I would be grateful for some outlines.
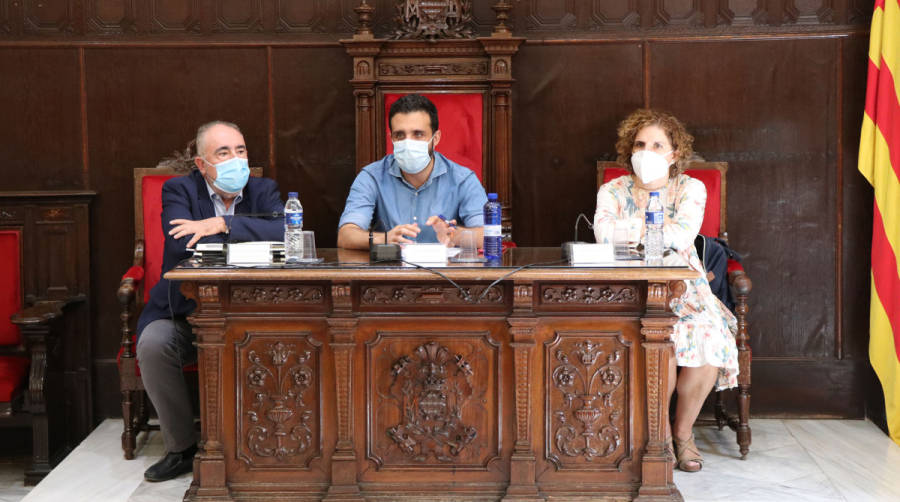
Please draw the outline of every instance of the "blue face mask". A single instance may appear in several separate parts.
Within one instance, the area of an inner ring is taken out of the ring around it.
[[[417,174],[426,168],[431,159],[431,153],[429,147],[431,140],[425,141],[407,139],[393,142],[394,152],[394,159],[401,170],[409,174]]]
[[[231,194],[240,192],[246,184],[249,178],[250,171],[247,158],[235,157],[232,158],[217,164],[206,163],[214,166],[217,172],[217,176],[213,183],[214,186],[227,193]]]

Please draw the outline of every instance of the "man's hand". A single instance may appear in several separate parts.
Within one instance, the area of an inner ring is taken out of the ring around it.
[[[191,248],[203,237],[228,231],[224,218],[220,217],[214,217],[202,220],[175,219],[168,222],[175,227],[168,232],[177,240],[187,235],[194,235],[187,243],[186,248]]]
[[[388,243],[412,243],[414,238],[419,234],[420,230],[418,224],[412,223],[414,224],[404,224],[398,225],[391,229],[387,234],[387,239]]]
[[[431,216],[427,219],[426,224],[433,227],[439,243],[450,246],[456,230],[456,220],[445,220],[438,216]]]

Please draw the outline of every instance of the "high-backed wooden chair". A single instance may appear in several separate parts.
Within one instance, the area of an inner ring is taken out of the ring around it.
[[[125,459],[133,459],[137,436],[141,431],[158,430],[158,425],[149,424],[148,398],[145,392],[135,351],[135,338],[134,325],[154,285],[159,281],[162,268],[164,243],[161,215],[162,211],[161,192],[163,184],[169,179],[186,173],[158,167],[158,168],[134,168],[134,222],[135,234],[133,264],[123,276],[117,294],[123,309],[121,316],[122,341],[118,357],[124,428],[121,438]],[[262,168],[256,167],[251,169],[251,176],[262,176]],[[196,372],[196,365],[185,366],[185,372]]]
[[[441,20],[427,16],[398,17],[395,30],[378,39],[370,28],[374,5],[363,3],[355,9],[359,15],[359,25],[353,39],[341,41],[353,61],[353,84],[356,101],[356,161],[358,170],[392,151],[387,118],[390,105],[404,94],[417,93],[427,96],[438,108],[442,138],[437,150],[452,160],[473,169],[488,192],[496,192],[503,207],[503,233],[512,240],[512,210],[511,130],[512,60],[524,39],[513,37],[504,22],[511,7],[501,3],[492,7],[499,15],[491,37],[477,37],[468,2],[464,9]]]
[[[51,356],[59,336],[64,307],[75,301],[83,301],[83,296],[54,300],[38,300],[25,306],[23,291],[23,235],[21,229],[0,229],[0,427],[30,427],[32,431],[32,460],[26,471],[25,484],[35,484],[49,472],[53,463],[49,414],[55,414],[54,427],[62,426],[62,390],[58,384],[48,384],[48,372],[62,373],[56,365],[50,366],[57,358]]]
[[[747,456],[751,442],[751,430],[749,424],[751,372],[751,349],[749,345],[749,331],[747,317],[749,310],[747,300],[752,288],[752,282],[739,262],[729,259],[728,266],[728,281],[736,300],[735,311],[738,323],[738,330],[736,338],[739,369],[737,397],[737,415],[729,413],[723,399],[724,392],[716,392],[715,403],[715,422],[721,430],[726,425],[737,432],[737,440],[743,460]],[[728,165],[723,162],[691,162],[685,174],[703,182],[707,191],[707,200],[700,233],[710,237],[718,237],[728,243],[727,222],[727,184],[726,177]],[[597,187],[628,172],[620,163],[599,161],[597,165]]]

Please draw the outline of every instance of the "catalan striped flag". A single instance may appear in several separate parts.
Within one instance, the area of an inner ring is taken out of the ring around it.
[[[861,136],[858,168],[874,188],[875,202],[873,222],[869,354],[871,363],[881,382],[885,398],[886,414],[890,437],[900,445],[900,271],[896,254],[900,249],[900,81],[897,77],[900,73],[900,0],[876,0],[870,35],[867,93]]]

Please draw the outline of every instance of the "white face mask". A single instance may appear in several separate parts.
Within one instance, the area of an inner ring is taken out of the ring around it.
[[[645,185],[657,180],[664,176],[668,176],[671,163],[664,158],[672,152],[670,151],[662,155],[656,153],[648,150],[641,150],[632,154],[631,161],[634,171]]]
[[[394,154],[394,159],[401,170],[409,174],[417,174],[426,168],[431,159],[431,154],[429,150],[430,140],[426,141],[422,141],[410,139],[393,142]]]

